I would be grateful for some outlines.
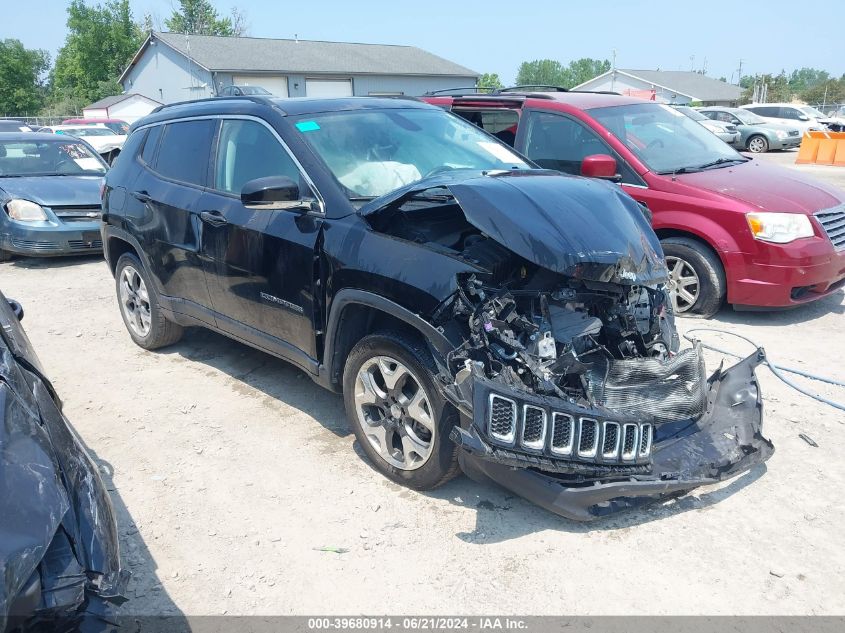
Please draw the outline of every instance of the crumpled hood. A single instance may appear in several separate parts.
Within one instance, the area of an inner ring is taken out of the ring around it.
[[[100,186],[103,181],[103,176],[45,176],[4,178],[0,175],[0,190],[7,192],[4,199],[18,198],[32,201],[44,206],[100,206]]]
[[[845,201],[845,194],[833,187],[808,177],[797,171],[764,164],[756,159],[733,166],[707,170],[696,173],[678,174],[676,177],[679,182],[698,187],[742,201],[757,209],[768,211],[802,213],[811,214],[817,211],[834,207]]]
[[[494,240],[525,259],[550,270],[572,277],[593,281],[634,284],[653,284],[665,281],[667,274],[659,241],[637,203],[618,186],[604,181],[564,175],[553,171],[540,170],[479,173],[467,170],[445,174],[422,180],[374,201],[359,210],[362,216],[376,214],[403,199],[425,190],[446,186],[460,206],[468,222]]]

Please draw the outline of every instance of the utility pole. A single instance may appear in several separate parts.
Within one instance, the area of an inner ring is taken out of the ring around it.
[[[741,85],[742,72],[742,68],[743,62],[745,60],[740,59],[739,62],[737,85]]]
[[[611,92],[615,92],[616,65],[616,58],[617,52],[614,47],[612,50],[612,57],[611,80]]]
[[[694,71],[694,65],[695,55],[691,55],[689,59],[690,59],[690,71]]]

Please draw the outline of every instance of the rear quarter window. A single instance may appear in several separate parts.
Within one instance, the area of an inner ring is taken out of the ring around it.
[[[167,178],[188,184],[202,186],[206,184],[216,120],[196,120],[166,124],[162,133],[154,168],[156,172]]]

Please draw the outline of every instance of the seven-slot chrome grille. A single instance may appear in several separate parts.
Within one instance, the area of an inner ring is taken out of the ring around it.
[[[840,250],[845,249],[845,204],[840,206],[817,212],[815,216],[823,228],[825,232],[833,244],[836,250]]]
[[[487,424],[487,433],[494,443],[532,452],[544,453],[555,457],[607,463],[636,463],[648,458],[651,454],[653,438],[653,425],[649,423],[618,422],[613,420],[601,420],[588,416],[578,416],[556,411],[548,411],[542,407],[530,404],[519,406],[514,400],[492,392],[489,396]]]

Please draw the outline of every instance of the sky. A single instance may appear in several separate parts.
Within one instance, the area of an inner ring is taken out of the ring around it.
[[[312,0],[306,3],[278,0],[212,0],[224,16],[234,4],[246,12],[249,36],[410,45],[419,47],[479,72],[497,72],[504,83],[513,83],[520,62],[548,58],[567,63],[573,59],[588,57],[611,60],[615,49],[617,68],[677,70],[706,69],[707,75],[735,82],[741,59],[743,75],[809,67],[823,69],[838,77],[845,73],[845,39],[840,21],[830,12],[837,2],[805,0],[798,11],[793,0],[739,0],[718,5],[660,0],[606,0],[602,2],[555,0],[537,3],[491,0],[486,2],[427,0],[420,2],[369,0]],[[54,56],[66,37],[66,0],[0,0],[0,39],[17,38],[29,48],[43,48]],[[136,20],[150,12],[161,26],[177,3],[173,0],[130,0]]]

